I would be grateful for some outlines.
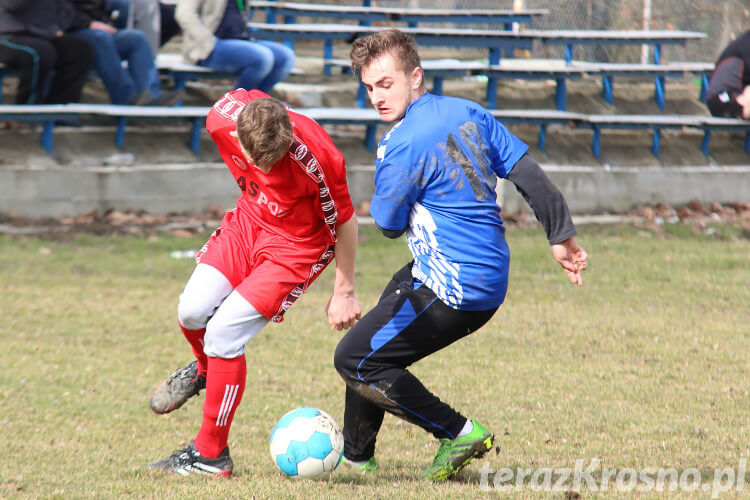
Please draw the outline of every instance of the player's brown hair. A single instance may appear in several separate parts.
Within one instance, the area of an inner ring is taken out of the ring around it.
[[[270,97],[255,99],[246,105],[240,114],[237,121],[237,134],[241,144],[255,164],[262,167],[270,167],[280,160],[288,150],[293,139],[292,125],[285,107],[279,100]]]
[[[397,29],[389,29],[380,31],[354,41],[350,51],[351,69],[355,76],[360,77],[362,69],[368,66],[375,60],[386,54],[392,54],[401,64],[403,70],[409,75],[416,67],[422,67],[416,44],[410,36]]]

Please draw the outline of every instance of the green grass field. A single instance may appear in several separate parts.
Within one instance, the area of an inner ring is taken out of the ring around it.
[[[282,324],[269,326],[249,344],[247,388],[229,439],[236,470],[232,480],[168,477],[146,471],[144,465],[181,447],[198,432],[202,403],[197,399],[169,416],[152,415],[147,405],[152,388],[172,371],[190,360],[190,351],[176,325],[176,300],[193,267],[192,259],[172,260],[169,251],[201,247],[206,235],[185,239],[161,235],[157,240],[83,235],[64,243],[0,236],[0,308],[4,367],[0,373],[0,428],[4,443],[0,471],[0,498],[18,497],[323,498],[479,498],[496,496],[492,475],[483,487],[481,469],[574,467],[576,460],[599,460],[602,468],[697,468],[708,482],[716,468],[734,468],[750,453],[750,241],[735,228],[721,225],[713,236],[697,235],[677,224],[661,234],[624,226],[579,228],[579,241],[592,256],[581,288],[572,287],[553,259],[540,229],[511,228],[508,233],[512,254],[511,281],[507,301],[484,329],[412,367],[433,391],[495,432],[497,448],[468,467],[458,479],[444,484],[427,484],[420,479],[438,447],[434,439],[422,431],[387,415],[378,443],[379,472],[366,476],[340,468],[324,481],[291,481],[280,475],[267,452],[270,432],[279,416],[298,406],[319,406],[343,422],[343,383],[332,366],[332,353],[341,333],[329,330],[323,311],[333,282],[331,269],[295,304]],[[358,295],[365,310],[372,306],[390,275],[409,259],[404,240],[388,241],[371,228],[361,228],[357,276]],[[537,492],[528,478],[514,492],[519,497],[560,498],[574,494]],[[582,497],[615,495],[612,478],[607,494],[580,487]],[[632,491],[629,495],[661,498],[668,493]],[[743,491],[729,494],[735,498],[750,494],[750,472]]]

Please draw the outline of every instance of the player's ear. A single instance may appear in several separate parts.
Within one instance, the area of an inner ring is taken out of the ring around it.
[[[421,67],[417,66],[412,70],[411,74],[412,90],[416,90],[422,87],[423,83],[423,71]]]

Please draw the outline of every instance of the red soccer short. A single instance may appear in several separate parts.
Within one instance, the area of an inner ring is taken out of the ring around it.
[[[320,274],[334,257],[333,245],[293,241],[282,236],[270,233],[258,227],[241,214],[232,211],[227,213],[221,224],[196,256],[196,261],[216,268],[229,280],[231,284],[260,314],[274,322],[281,322],[286,311]]]

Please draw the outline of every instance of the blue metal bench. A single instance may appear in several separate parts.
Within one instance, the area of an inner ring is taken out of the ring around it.
[[[183,62],[181,54],[169,53],[159,53],[155,59],[156,66],[160,73],[169,76],[175,83],[175,89],[185,90],[187,81],[211,79],[227,79],[234,80],[238,77],[234,73],[220,72],[202,66],[194,65]],[[0,63],[0,102],[2,102],[2,95],[1,91],[3,78],[6,76],[14,75],[15,71],[6,67],[3,63]]]
[[[705,33],[692,31],[670,30],[651,31],[647,30],[618,31],[614,30],[525,30],[518,32],[494,30],[439,28],[417,28],[400,29],[413,37],[418,45],[429,46],[468,47],[489,49],[488,62],[490,66],[498,66],[500,59],[501,49],[531,49],[534,41],[550,45],[565,45],[565,62],[572,63],[574,48],[579,45],[639,45],[647,44],[653,47],[653,64],[661,64],[661,47],[666,44],[683,45],[689,40],[700,40],[707,37]],[[248,22],[252,36],[261,39],[281,40],[316,39],[324,41],[324,60],[333,59],[333,40],[352,41],[357,37],[366,35],[389,28],[351,25],[323,24],[276,24]],[[496,79],[490,78],[487,85],[494,88],[497,83]],[[325,73],[330,75],[330,67],[324,66]]]
[[[516,11],[509,9],[436,9],[432,8],[422,9],[414,8],[332,5],[287,2],[281,1],[252,1],[251,9],[264,9],[266,14],[266,22],[272,24],[277,22],[277,16],[282,16],[285,24],[293,24],[299,16],[313,18],[345,19],[352,21],[358,21],[360,25],[368,26],[373,22],[398,22],[405,23],[412,28],[423,22],[493,24],[502,24],[506,30],[512,29],[512,23],[529,24],[535,18],[543,16],[550,12],[546,9],[523,9]]]
[[[577,122],[579,126],[592,129],[593,133],[591,152],[598,160],[601,156],[601,135],[602,129],[652,130],[652,154],[658,157],[660,153],[660,146],[661,130],[666,129],[681,129],[687,126],[697,126],[702,118],[698,116],[668,115],[589,115]]]
[[[652,130],[652,155],[660,157],[660,147],[661,131],[665,129],[678,129],[690,128],[703,131],[704,135],[701,146],[701,150],[705,156],[709,156],[711,132],[717,131],[745,132],[744,148],[746,153],[750,154],[750,121],[730,118],[720,118],[708,116],[682,115],[586,115],[583,119],[575,122],[578,126],[593,129],[592,153],[598,160],[601,156],[601,133],[603,129]]]
[[[40,139],[40,143],[44,149],[48,154],[52,154],[53,144],[53,132],[55,121],[78,121],[80,117],[88,108],[82,108],[86,105],[4,105],[0,104],[0,120],[8,120],[42,124],[42,133]]]
[[[36,123],[41,123],[43,128],[40,142],[45,151],[50,155],[53,150],[53,134],[55,123],[59,121],[73,122],[80,121],[82,116],[88,115],[112,118],[117,121],[117,130],[115,136],[115,142],[118,147],[123,147],[126,123],[129,118],[151,119],[158,120],[186,120],[192,122],[189,146],[197,154],[200,148],[200,136],[203,126],[203,121],[209,109],[208,107],[165,107],[143,106],[123,106],[104,104],[62,104],[60,105],[0,105],[0,120],[7,120]]]
[[[500,50],[527,49],[532,48],[534,38],[523,32],[515,32],[498,30],[455,29],[443,28],[404,28],[400,30],[413,37],[418,44],[424,46],[470,47],[489,50],[489,64],[500,62]],[[325,61],[333,58],[333,44],[335,40],[350,42],[356,38],[389,28],[386,27],[375,27],[334,24],[285,24],[247,23],[251,33],[254,38],[273,40],[279,39],[283,40],[312,39],[322,40],[324,44],[323,56]],[[329,65],[324,65],[324,74],[331,75]]]
[[[127,122],[133,119],[164,120],[186,120],[192,123],[189,142],[191,148],[197,155],[200,147],[200,138],[204,120],[210,108],[193,106],[175,107],[122,106],[102,104],[68,104],[51,106],[37,105],[30,106],[8,105],[0,105],[0,119],[36,122],[43,122],[42,145],[48,153],[52,152],[52,137],[55,121],[79,118],[84,115],[93,115],[111,118],[117,122],[115,142],[118,147],[123,147]],[[375,110],[356,108],[300,108],[295,111],[310,117],[321,124],[340,125],[361,125],[365,127],[365,145],[371,151],[375,152],[377,127],[384,124]],[[546,127],[551,124],[565,124],[580,118],[584,115],[553,110],[495,110],[493,114],[507,123],[524,123],[540,126],[539,147],[544,151],[546,136]]]
[[[156,66],[160,73],[169,77],[174,81],[174,88],[180,90],[185,90],[188,81],[205,80],[228,80],[235,81],[238,76],[234,73],[217,71],[207,67],[185,63],[181,54],[175,53],[158,53],[155,60]],[[2,80],[5,75],[14,75],[14,71],[6,68],[4,64],[0,63],[0,102],[2,102]],[[300,74],[302,71],[296,68],[292,70],[292,74]]]
[[[550,125],[566,125],[586,119],[586,115],[570,112],[555,110],[490,110],[494,117],[505,124],[526,124],[539,126],[538,141],[538,147],[544,153],[546,153],[546,145],[547,127]]]
[[[653,64],[657,65],[661,63],[661,49],[663,45],[684,45],[689,40],[699,40],[706,38],[706,34],[701,32],[673,30],[526,30],[525,33],[532,36],[534,40],[547,45],[565,45],[565,61],[570,65],[573,61],[575,47],[581,45],[641,45],[646,44],[653,47]],[[490,76],[488,80],[487,95],[490,96],[497,93],[497,77]],[[490,59],[490,66],[499,66],[499,57],[491,52]],[[565,95],[564,91],[558,91],[558,110],[561,97]],[[564,85],[564,79],[557,79],[559,84]]]
[[[708,84],[708,75],[713,71],[714,63],[688,62],[681,62],[665,64],[596,63],[576,62],[566,65],[556,65],[552,62],[546,67],[524,67],[522,60],[520,65],[510,64],[494,66],[471,71],[475,74],[485,75],[489,78],[548,79],[556,80],[556,90],[555,101],[557,109],[566,110],[566,80],[573,78],[579,78],[583,75],[593,77],[602,76],[602,97],[609,105],[613,103],[613,76],[640,77],[652,77],[655,83],[654,99],[660,110],[665,111],[665,77],[683,78],[691,74],[699,75],[701,79],[700,99],[705,102],[705,94]],[[487,101],[489,107],[494,108],[497,104],[497,86],[487,85]]]
[[[175,83],[175,89],[184,90],[188,81],[205,80],[230,80],[234,82],[238,77],[237,73],[219,71],[206,67],[192,64],[184,62],[182,55],[177,53],[159,53],[156,57],[156,65],[161,74],[169,76]],[[303,71],[296,68],[292,70],[292,74],[299,74]]]
[[[173,53],[159,53],[156,57],[156,65],[160,72],[172,78],[175,84],[175,89],[184,90],[188,81],[192,81],[206,79],[219,79],[236,80],[237,76],[235,73],[221,72],[202,66],[190,64],[184,62],[181,54]]]
[[[714,63],[691,63],[693,62],[662,64],[620,64],[575,62],[567,64],[560,60],[542,60],[504,59],[500,65],[492,66],[476,61],[463,61],[454,59],[422,60],[425,78],[433,78],[432,93],[441,95],[445,78],[478,75],[496,79],[505,78],[556,80],[555,102],[557,110],[564,111],[566,107],[567,80],[589,76],[602,78],[602,96],[609,105],[613,103],[612,81],[614,76],[641,77],[653,77],[655,81],[654,99],[661,110],[665,110],[665,77],[681,78],[694,73],[701,77],[702,84],[700,96],[701,100],[705,100],[705,93],[708,83],[708,76],[714,67]],[[497,108],[497,86],[487,85],[486,98],[489,109]],[[330,66],[339,68],[345,73],[349,73],[350,61],[343,59],[331,59],[324,62]],[[356,103],[361,107],[365,106],[366,91],[360,83]]]
[[[542,152],[546,151],[547,126],[552,125],[574,125],[593,130],[592,153],[598,160],[601,156],[601,139],[603,129],[649,130],[652,134],[652,153],[659,158],[661,130],[690,128],[704,132],[701,151],[708,157],[712,131],[745,132],[745,151],[750,155],[750,121],[735,119],[688,115],[593,115],[553,110],[491,110],[494,116],[505,124],[526,124],[539,126],[538,145]],[[117,122],[115,141],[118,147],[123,147],[127,121],[131,119],[164,120],[186,120],[192,123],[189,142],[191,150],[198,154],[203,123],[210,108],[201,106],[179,107],[157,107],[123,106],[100,104],[68,104],[64,105],[0,105],[0,120],[9,120],[42,123],[41,144],[48,153],[52,152],[53,145],[52,138],[55,122],[61,120],[69,121],[77,119],[84,115],[94,115],[111,118]],[[366,128],[365,144],[371,151],[375,151],[377,126],[384,124],[375,110],[356,108],[300,108],[295,110],[323,124],[342,125],[360,125]]]
[[[534,39],[548,45],[564,45],[566,62],[571,63],[574,58],[575,47],[582,45],[641,45],[646,44],[653,47],[653,64],[661,64],[661,49],[663,45],[683,45],[690,40],[702,40],[708,36],[703,32],[676,30],[526,30]]]
[[[106,117],[116,120],[115,144],[121,149],[124,145],[126,128],[128,120],[136,119],[157,120],[186,120],[192,123],[189,143],[191,150],[197,154],[200,150],[200,139],[204,121],[210,109],[206,106],[159,107],[149,106],[123,106],[104,104],[65,104],[63,105],[0,105],[0,120],[7,120],[39,123],[43,125],[41,144],[47,153],[51,154],[53,150],[53,132],[56,121],[79,121],[84,115]],[[371,109],[347,108],[303,108],[296,111],[308,116],[322,124],[345,124],[364,125],[366,129],[366,145],[372,152],[376,149],[376,126],[382,123],[376,111]]]
[[[683,78],[689,75],[698,75],[701,79],[700,100],[704,102],[710,73],[714,70],[714,63],[706,62],[676,62],[664,64],[641,64],[572,62],[572,66],[583,70],[590,75],[602,75],[602,97],[609,104],[613,104],[613,80],[614,76],[637,77],[653,77],[655,84],[654,99],[661,110],[665,111],[665,78]]]
[[[705,133],[702,141],[701,150],[705,156],[709,156],[709,150],[711,135],[712,131],[745,132],[744,149],[747,154],[750,154],[750,121],[739,119],[711,117],[704,117],[697,127]]]
[[[580,78],[588,73],[584,70],[563,64],[557,64],[553,61],[543,65],[530,65],[522,61],[505,59],[502,65],[489,66],[472,71],[473,74],[487,77],[486,99],[489,107],[493,109],[497,107],[497,99],[498,93],[497,82],[499,78],[521,79],[556,80],[555,102],[558,110],[565,111],[567,104],[567,80]]]
[[[200,138],[205,118],[210,108],[205,106],[176,106],[170,107],[102,105],[101,114],[117,120],[117,130],[115,136],[115,143],[120,148],[124,147],[124,141],[127,119],[175,120],[191,122],[191,127],[189,143],[190,149],[197,155],[200,150]]]

